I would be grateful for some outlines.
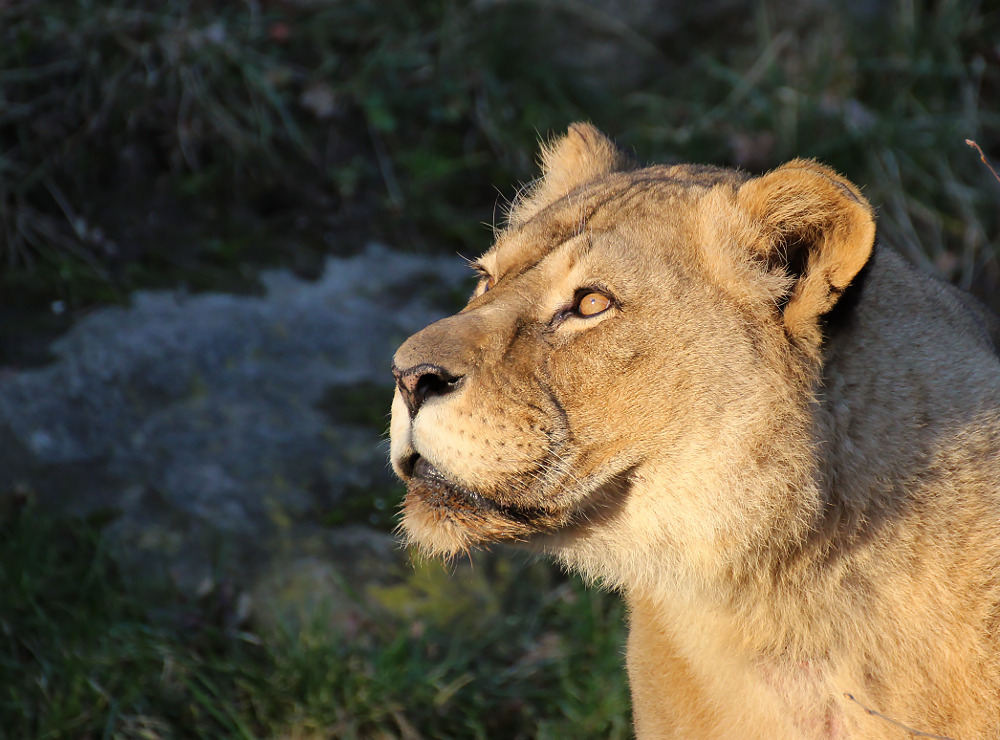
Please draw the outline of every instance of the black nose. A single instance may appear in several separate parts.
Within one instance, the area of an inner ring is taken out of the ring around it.
[[[457,388],[462,376],[455,376],[438,366],[425,363],[402,371],[393,364],[392,371],[401,395],[410,413],[411,418],[415,416],[421,405],[430,397],[444,395],[453,391]]]

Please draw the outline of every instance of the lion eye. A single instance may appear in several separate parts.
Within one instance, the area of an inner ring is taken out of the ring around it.
[[[494,287],[496,282],[495,278],[484,273],[482,273],[473,295],[476,297],[483,295]]]
[[[496,281],[494,277],[484,274],[483,274],[480,279],[476,292],[476,295],[480,295],[484,294],[490,290],[495,286]]]
[[[582,296],[577,303],[576,312],[582,316],[591,316],[596,315],[605,311],[611,306],[611,298],[598,292],[590,292]]]

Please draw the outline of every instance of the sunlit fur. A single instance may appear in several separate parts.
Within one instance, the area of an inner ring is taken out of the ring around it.
[[[409,486],[401,529],[409,543],[443,558],[495,541],[523,542],[621,593],[631,610],[627,661],[639,738],[903,738],[912,729],[963,740],[1000,736],[1000,647],[997,643],[1000,563],[1000,369],[997,322],[972,299],[911,269],[899,256],[876,243],[873,210],[856,187],[818,162],[797,160],[755,179],[735,171],[686,165],[639,168],[590,125],[579,124],[542,152],[543,177],[512,206],[508,225],[477,264],[489,276],[463,311],[412,336],[395,355],[396,371],[434,365],[458,379],[446,392],[431,393],[412,417],[397,391],[392,418],[392,465]],[[585,289],[610,296],[610,307],[592,317],[573,312],[573,298]],[[440,472],[440,480],[411,477],[416,454]]]

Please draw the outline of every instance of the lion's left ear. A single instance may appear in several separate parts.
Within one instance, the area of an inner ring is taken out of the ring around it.
[[[634,162],[607,137],[590,123],[578,122],[570,125],[566,134],[548,145],[543,145],[540,154],[542,176],[522,199],[514,203],[508,215],[508,222],[512,225],[519,225],[578,187],[615,171],[621,171],[635,167]]]
[[[875,222],[872,207],[854,185],[829,168],[809,160],[795,160],[760,177],[747,181],[737,192],[737,202],[754,226],[751,246],[772,270],[781,270],[794,281],[783,308],[784,325],[789,336],[799,343],[817,350],[821,340],[819,319],[833,307],[840,296],[871,256],[875,235]]]

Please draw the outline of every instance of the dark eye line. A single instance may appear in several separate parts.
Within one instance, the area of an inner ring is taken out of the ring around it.
[[[470,265],[476,272],[478,276],[478,280],[474,296],[482,295],[492,289],[498,281],[478,263],[471,263]]]
[[[597,293],[602,295],[609,299],[611,306],[618,306],[619,302],[614,293],[605,285],[601,283],[593,283],[577,289],[574,293],[574,304],[578,303],[580,299],[591,293]]]

